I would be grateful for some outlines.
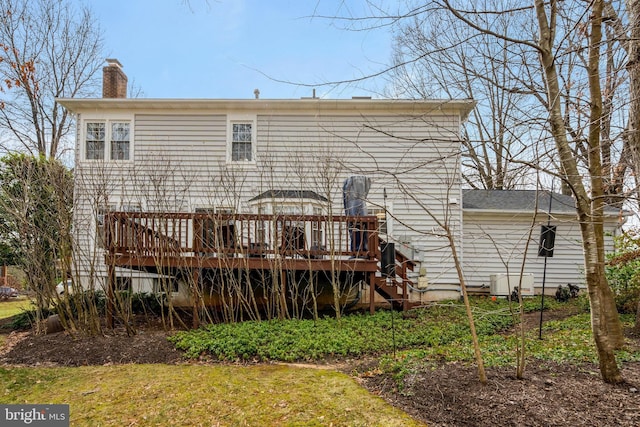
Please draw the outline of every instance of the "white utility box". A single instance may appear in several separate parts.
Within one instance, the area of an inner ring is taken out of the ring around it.
[[[513,289],[517,288],[520,282],[520,274],[515,274],[498,273],[490,275],[490,295],[495,296],[508,296],[512,294]],[[529,273],[522,276],[521,291],[523,296],[534,296],[534,275]]]

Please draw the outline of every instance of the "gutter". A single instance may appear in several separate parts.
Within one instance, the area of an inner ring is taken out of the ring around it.
[[[498,214],[523,215],[531,215],[535,212],[531,211],[515,210],[487,209],[483,209],[463,208],[462,211],[464,213],[475,213],[490,214],[494,215]],[[556,212],[552,211],[551,214],[552,216],[565,215],[570,215],[575,216],[575,212],[567,211]],[[615,217],[617,218],[621,215],[620,212],[605,212],[604,215],[606,217]],[[542,210],[538,210],[537,214],[543,214],[547,215],[549,212]],[[629,215],[622,215],[625,216],[631,216]]]

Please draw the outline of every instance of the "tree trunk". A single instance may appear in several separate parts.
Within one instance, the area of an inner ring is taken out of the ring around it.
[[[636,192],[638,192],[638,187],[640,181],[637,175],[640,170],[640,0],[626,0],[626,7],[629,20],[629,24],[630,32],[628,46],[628,60],[626,66],[629,76],[629,109],[627,135],[628,142],[632,156],[632,165],[635,175]]]
[[[469,323],[476,362],[478,366],[479,381],[483,384],[487,384],[487,378],[476,329],[473,314],[471,308],[462,267],[461,261],[458,256],[452,232],[450,228],[446,225],[445,229],[454,262],[460,283],[465,308]]]
[[[588,143],[589,149],[588,159],[589,173],[591,186],[590,209],[590,216],[593,233],[587,228],[588,235],[582,236],[595,242],[593,262],[590,266],[596,270],[596,275],[593,280],[600,291],[600,300],[603,309],[604,329],[614,349],[620,349],[625,344],[613,294],[607,282],[605,272],[604,227],[604,203],[605,197],[604,180],[610,176],[604,174],[604,169],[601,152],[601,131],[603,119],[603,98],[600,81],[600,47],[602,43],[602,21],[604,1],[593,1],[593,10],[591,16],[591,32],[589,41],[588,64],[588,80],[590,92],[590,118]]]
[[[636,315],[635,326],[635,331],[640,333],[640,300],[639,298],[638,302]]]
[[[590,268],[587,268],[586,277],[591,310],[591,321],[592,331],[598,355],[600,372],[604,381],[610,383],[617,383],[622,382],[622,377],[616,361],[614,351],[619,346],[617,337],[622,335],[621,326],[617,316],[617,311],[613,304],[613,315],[611,311],[611,305],[609,301],[613,301],[613,296],[607,282],[603,266],[599,269],[597,263],[592,263]],[[584,257],[597,257],[597,251],[590,246]],[[592,233],[587,226],[583,226],[583,239],[588,239]],[[589,265],[585,260],[585,266]]]
[[[598,84],[594,80],[599,78],[597,61],[594,69],[592,60],[597,59],[602,15],[602,1],[595,0],[594,4],[591,24],[589,72],[592,110],[592,127],[589,132],[590,160],[589,168],[593,197],[589,197],[567,138],[561,106],[561,91],[555,62],[554,45],[557,5],[554,1],[550,3],[548,18],[544,0],[535,0],[535,7],[540,30],[539,55],[546,82],[550,129],[554,139],[559,156],[563,176],[571,188],[576,200],[576,209],[581,226],[585,259],[585,272],[591,308],[592,329],[600,364],[600,369],[603,380],[610,383],[617,383],[623,381],[615,359],[614,350],[619,347],[622,340],[622,330],[611,292],[604,274],[604,251],[602,231],[602,201],[598,196],[602,191],[602,183],[598,168],[602,169],[599,160],[599,128],[601,109],[601,96]]]

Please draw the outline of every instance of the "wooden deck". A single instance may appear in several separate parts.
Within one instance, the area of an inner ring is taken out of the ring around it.
[[[226,214],[187,213],[111,212],[105,215],[105,237],[106,261],[109,271],[110,283],[115,283],[115,266],[157,272],[190,271],[196,284],[203,271],[210,270],[281,271],[283,284],[289,272],[316,272],[357,274],[365,280],[370,290],[370,311],[374,310],[374,297],[376,291],[398,307],[407,308],[407,273],[416,266],[397,252],[391,258],[396,267],[385,268],[381,246],[385,244],[379,237],[377,216],[351,217],[343,216]],[[109,294],[114,290],[110,284]]]

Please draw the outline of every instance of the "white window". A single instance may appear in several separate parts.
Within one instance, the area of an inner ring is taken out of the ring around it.
[[[232,161],[252,161],[252,123],[232,123]]]
[[[105,247],[105,235],[106,231],[105,224],[105,217],[108,212],[116,210],[116,205],[108,205],[106,206],[102,206],[97,208],[96,213],[96,240],[99,247]]]
[[[235,209],[231,207],[218,207],[216,208],[216,212],[217,214],[226,215],[231,215],[235,213]]]
[[[299,204],[274,204],[272,208],[274,215],[304,215],[303,207]]]
[[[91,160],[99,160],[104,159],[105,145],[105,123],[89,122],[91,123],[86,123],[86,159]]]
[[[235,225],[233,220],[222,220],[222,216],[233,215],[235,210],[230,207],[209,207],[205,208],[196,208],[196,213],[208,215],[200,219],[202,225],[201,242],[202,247],[212,249],[224,247],[225,248],[236,247],[236,232]]]
[[[268,228],[269,222],[262,219],[265,214],[266,216],[266,210],[264,205],[258,205],[258,219],[256,225],[256,242],[261,243],[261,244],[267,242]]]
[[[228,123],[228,150],[227,159],[229,162],[239,164],[254,163],[256,154],[256,124],[255,116],[247,115],[230,116]]]
[[[211,215],[232,215],[235,213],[235,209],[229,206],[212,206],[208,207],[199,207],[195,208],[195,213],[203,213]]]
[[[111,122],[111,160],[129,160],[130,154],[130,123],[126,122]]]
[[[123,203],[121,206],[121,210],[124,212],[142,212],[142,205],[139,203],[135,203],[135,202],[131,204],[127,204]]]
[[[85,158],[88,160],[131,160],[131,122],[120,120],[108,120],[106,121],[87,121],[85,124]]]

